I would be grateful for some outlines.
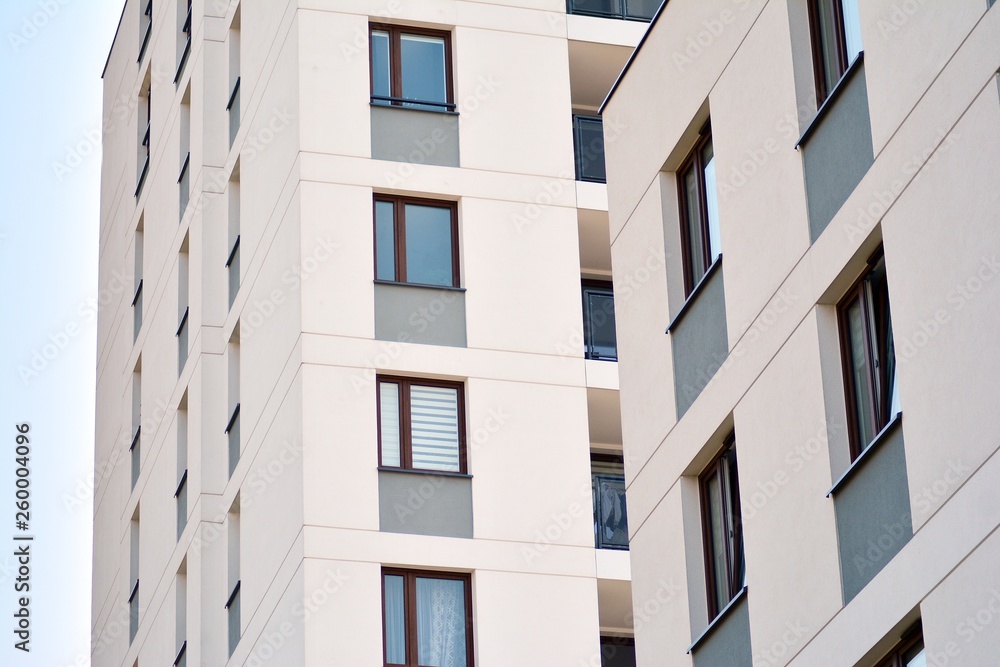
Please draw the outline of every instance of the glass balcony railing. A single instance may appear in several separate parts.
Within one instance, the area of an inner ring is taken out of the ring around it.
[[[597,117],[574,115],[573,119],[576,172],[576,180],[602,183],[606,183],[605,151],[602,119]]]
[[[617,361],[617,352],[613,288],[610,283],[587,282],[583,286],[583,300],[585,359]]]
[[[628,549],[628,532],[624,475],[598,473],[592,475],[592,483],[595,517],[595,546],[599,549]]]
[[[567,13],[574,14],[629,20],[650,21],[664,0],[567,0]]]

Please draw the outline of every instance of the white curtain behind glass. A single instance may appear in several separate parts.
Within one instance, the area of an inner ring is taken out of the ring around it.
[[[417,601],[418,651],[418,663],[426,667],[466,667],[465,600],[464,582],[459,580],[434,579],[417,577],[416,582]]]

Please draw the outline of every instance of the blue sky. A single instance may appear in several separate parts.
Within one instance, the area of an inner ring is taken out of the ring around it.
[[[124,0],[4,0],[0,5],[0,90],[5,91],[0,109],[3,157],[0,161],[0,189],[4,208],[0,221],[0,347],[3,351],[0,379],[0,561],[0,664],[56,667],[89,665],[91,536],[96,320],[91,304],[97,296],[101,104],[101,74]],[[14,559],[15,423],[30,422],[32,508],[29,534],[33,534],[31,573],[31,653],[15,650],[12,617],[16,604]]]

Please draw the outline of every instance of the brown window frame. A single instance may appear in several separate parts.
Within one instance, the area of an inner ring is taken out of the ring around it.
[[[419,198],[415,197],[375,194],[373,198],[374,273],[377,281],[414,285],[420,285],[435,288],[449,287],[458,288],[460,284],[460,270],[457,202],[453,201]],[[406,266],[405,204],[410,204],[450,209],[451,218],[451,237],[452,281],[451,285],[437,285],[407,281]],[[392,203],[394,208],[393,222],[394,232],[395,256],[394,260],[395,280],[391,281],[378,279],[378,258],[377,205],[379,201]]]
[[[376,374],[377,435],[378,441],[378,467],[394,470],[402,470],[435,475],[468,475],[465,418],[465,386],[463,382],[403,376]],[[410,398],[408,388],[414,385],[457,389],[459,472],[422,468],[414,468],[412,462],[412,427],[410,409]],[[399,467],[384,465],[382,459],[382,451],[381,386],[383,382],[399,384],[399,406],[400,418],[399,431],[400,463]]]
[[[705,181],[703,151],[709,143],[713,142],[710,120],[700,131],[698,140],[676,171],[678,192],[680,230],[684,279],[685,297],[690,296],[700,281],[708,272],[715,260],[711,255],[711,247],[707,201],[708,195]],[[688,227],[688,214],[690,205],[684,186],[686,173],[693,169],[698,182],[699,212],[701,232],[703,241],[700,260],[703,266],[701,279],[695,280],[693,273],[693,261],[691,243]]]
[[[914,627],[907,631],[893,649],[877,663],[875,667],[907,667],[903,661],[905,654],[910,651],[920,643],[922,649],[926,650],[923,640],[922,629],[919,623]]]
[[[384,667],[401,667],[400,663],[389,663],[387,659],[387,643],[385,623],[385,576],[402,576],[404,580],[404,612],[406,660],[402,667],[419,667],[418,656],[418,647],[416,578],[425,578],[463,581],[465,591],[466,667],[474,667],[474,617],[472,605],[471,574],[441,571],[383,567],[381,574],[383,661]]]
[[[369,23],[369,66],[371,103],[388,102],[386,106],[403,107],[407,104],[436,107],[443,111],[455,112],[452,60],[451,32],[446,30],[437,30],[404,25],[377,23]],[[403,34],[436,37],[443,37],[445,49],[444,57],[446,101],[442,102],[410,99],[403,98],[402,85],[402,71],[401,38]],[[374,31],[389,33],[390,93],[389,98],[376,97],[374,93],[374,69],[372,39]]]
[[[710,512],[708,482],[710,478],[717,476],[720,482],[720,490],[725,492],[730,502],[725,502],[726,496],[720,497],[720,506],[724,514],[723,519],[725,528],[732,527],[733,535],[726,538],[726,562],[727,572],[725,592],[729,602],[736,598],[745,585],[736,579],[746,569],[739,487],[738,464],[736,460],[736,446],[735,433],[731,433],[725,440],[723,447],[699,476],[699,492],[701,507],[701,513],[709,621],[713,621],[724,609],[726,605],[719,606],[716,600],[717,596]],[[727,456],[731,453],[734,458],[733,464],[737,472],[735,479],[730,479],[727,465]],[[738,555],[744,565],[742,571],[737,571],[734,564]],[[738,547],[739,553],[733,553]]]
[[[861,388],[855,387],[851,358],[851,337],[847,312],[852,305],[859,300],[862,317],[862,328],[868,373],[867,383],[863,389],[868,395],[870,409],[867,417],[873,440],[895,417],[891,412],[890,397],[886,392],[892,390],[892,378],[888,376],[885,362],[876,342],[872,341],[873,325],[871,319],[873,315],[884,317],[891,331],[891,308],[886,290],[884,302],[884,312],[875,312],[876,304],[870,291],[868,279],[882,265],[884,271],[884,251],[881,246],[868,260],[866,269],[845,294],[837,305],[837,312],[850,448],[852,461],[856,460],[872,442],[860,442],[860,426],[856,409],[858,405],[857,394]],[[899,363],[894,360],[893,369]]]
[[[837,28],[831,54],[836,60],[837,69],[839,74],[837,78],[838,82],[842,79],[850,65],[847,59],[846,31],[841,0],[809,0],[808,5],[814,76],[818,107],[823,104],[836,86],[836,82],[827,83],[825,75],[825,65],[827,61],[827,51],[823,40],[820,22],[821,2],[826,6]]]

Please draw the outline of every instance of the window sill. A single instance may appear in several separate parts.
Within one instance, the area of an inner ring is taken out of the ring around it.
[[[377,469],[380,472],[387,472],[409,474],[428,476],[438,476],[464,478],[470,479],[473,477],[471,474],[446,471],[427,470],[417,469],[407,469],[384,466],[378,466]]]
[[[721,265],[723,255],[720,253],[701,279],[694,287],[679,311],[667,327],[665,333],[670,334],[676,327],[689,310],[692,304],[708,282],[710,278],[718,269]]]
[[[389,285],[430,289],[434,289],[452,291],[465,292],[467,288],[461,287],[416,283],[392,281],[376,279],[373,284]]]
[[[861,51],[844,73],[834,88],[820,106],[815,115],[808,125],[795,146],[796,151],[802,147],[832,108],[836,100],[847,86],[847,82],[851,79],[856,72],[860,70],[863,64],[864,56],[864,51]]]
[[[733,598],[716,616],[705,629],[692,643],[687,650],[687,654],[690,654],[698,648],[703,642],[723,621],[747,594],[748,587],[744,586]]]
[[[875,437],[872,441],[856,459],[852,462],[850,466],[833,485],[827,493],[826,497],[830,497],[842,488],[850,478],[852,478],[856,471],[863,467],[868,458],[871,458],[882,443],[886,442],[889,438],[888,436],[893,433],[901,426],[902,418],[902,413],[898,412],[893,418]]]
[[[369,106],[378,108],[393,109],[417,112],[426,112],[454,116],[459,116],[459,111],[455,110],[443,108],[412,107],[404,106],[401,104],[391,104],[371,101]],[[409,102],[407,103],[420,104],[420,102]]]

